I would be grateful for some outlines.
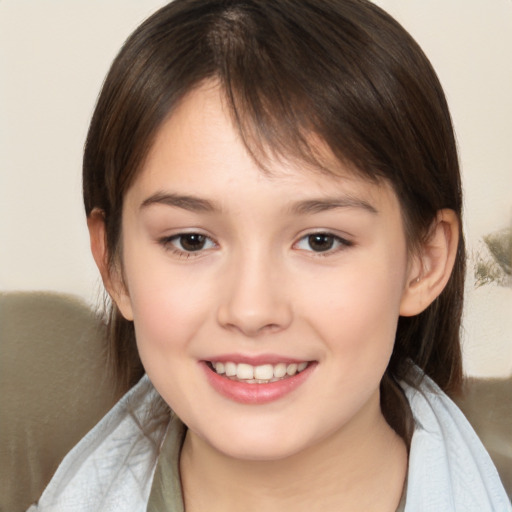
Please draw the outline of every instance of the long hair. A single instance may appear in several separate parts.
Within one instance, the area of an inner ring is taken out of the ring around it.
[[[389,182],[400,201],[409,248],[412,252],[425,239],[438,210],[450,207],[461,219],[462,197],[458,159],[450,115],[442,88],[432,66],[415,41],[393,18],[367,0],[175,0],[152,15],[129,37],[111,67],[98,100],[87,137],[83,167],[83,191],[87,216],[96,207],[104,212],[110,265],[120,265],[121,219],[124,195],[142,167],[158,130],[187,92],[209,79],[218,81],[230,108],[233,122],[251,155],[264,167],[266,155],[281,156],[309,163],[325,172],[337,172],[324,166],[312,141],[322,141],[338,161],[348,165],[367,180]],[[381,386],[381,405],[387,421],[406,439],[410,434],[410,415],[398,381],[408,379],[408,367],[414,362],[450,394],[460,387],[462,376],[459,330],[462,309],[465,256],[462,232],[452,276],[443,292],[425,311],[416,317],[399,319],[394,350]],[[119,382],[124,386],[132,385],[144,371],[137,353],[133,324],[122,317],[114,304],[111,311],[109,344]]]

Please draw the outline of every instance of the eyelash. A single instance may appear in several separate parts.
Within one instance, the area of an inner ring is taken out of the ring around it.
[[[159,242],[165,249],[182,258],[198,257],[206,250],[214,248],[218,245],[212,238],[197,232],[182,233],[159,239]],[[337,253],[354,245],[353,242],[331,233],[322,231],[310,233],[300,238],[293,246],[293,247],[305,252],[310,252],[314,254],[314,257],[326,257]],[[205,244],[196,250],[187,250],[183,245],[183,240],[187,237],[199,237]],[[314,237],[325,237],[333,245],[325,250],[315,251],[311,245]],[[305,240],[309,245],[310,249],[300,248],[299,244]],[[180,249],[174,244],[178,242],[181,247]],[[205,249],[204,245],[210,244],[212,245]]]
[[[297,246],[303,241],[307,241],[311,249],[303,249],[298,246],[299,250],[303,250],[307,252],[312,252],[314,255],[314,257],[325,257],[330,256],[350,247],[351,247],[355,244],[348,240],[329,232],[323,231],[317,232],[309,233],[298,240],[293,246]],[[324,237],[329,239],[332,243],[334,247],[330,247],[323,251],[316,251],[311,247],[312,237]]]
[[[186,258],[197,257],[205,250],[204,245],[196,250],[188,250],[183,247],[183,239],[186,237],[198,237],[204,240],[205,244],[210,244],[213,246],[206,249],[206,250],[217,246],[216,242],[209,237],[200,233],[195,232],[181,233],[160,239],[159,242],[165,249],[182,258]],[[178,242],[181,246],[181,249],[176,246],[174,242]]]

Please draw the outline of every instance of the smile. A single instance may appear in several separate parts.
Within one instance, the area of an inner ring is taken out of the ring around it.
[[[219,362],[209,361],[208,366],[217,374],[229,378],[230,380],[252,384],[263,384],[275,382],[292,377],[308,368],[309,363],[305,361],[298,363],[290,363],[264,364],[255,366],[245,363],[237,363],[228,361],[224,362]]]
[[[222,396],[238,403],[250,405],[261,405],[282,399],[301,387],[315,372],[319,361],[284,360],[278,356],[271,356],[267,357],[263,356],[252,358],[240,357],[236,359],[231,356],[225,356],[220,360],[213,359],[200,361],[200,365],[203,369],[207,381],[214,390]]]

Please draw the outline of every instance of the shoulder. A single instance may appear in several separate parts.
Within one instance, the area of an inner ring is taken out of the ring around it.
[[[74,512],[141,511],[145,509],[158,456],[158,452],[168,424],[154,413],[158,409],[161,399],[146,376],[124,396],[113,408],[66,456],[37,504],[31,507],[28,512]]]
[[[452,511],[479,512],[484,510],[504,512],[512,509],[493,462],[473,429],[460,410],[434,382],[415,368],[420,383],[417,388],[402,384],[411,407],[415,423],[415,427],[410,450],[406,511]]]

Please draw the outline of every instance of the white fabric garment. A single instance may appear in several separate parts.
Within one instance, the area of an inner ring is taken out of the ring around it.
[[[453,402],[445,395],[431,379],[425,377],[419,390],[403,385],[412,410],[416,425],[412,440],[409,459],[408,482],[405,512],[445,512],[511,511],[512,507],[500,480],[493,462],[466,418]]]
[[[166,424],[157,429],[149,436],[144,433],[153,430],[153,423],[150,413],[154,402],[158,400],[158,395],[145,375],[80,442],[65,457],[37,504],[32,506],[26,512],[145,512],[157,459],[159,449],[166,430]]]
[[[64,459],[37,505],[33,505],[27,512],[145,512],[159,451],[167,426],[152,426],[151,406],[160,399],[146,376],[129,391],[103,419]],[[403,385],[412,409],[416,424],[411,446],[405,512],[511,512],[512,508],[492,461],[470,425],[455,404],[429,379],[425,377],[419,390]],[[153,432],[146,436],[143,431]]]

